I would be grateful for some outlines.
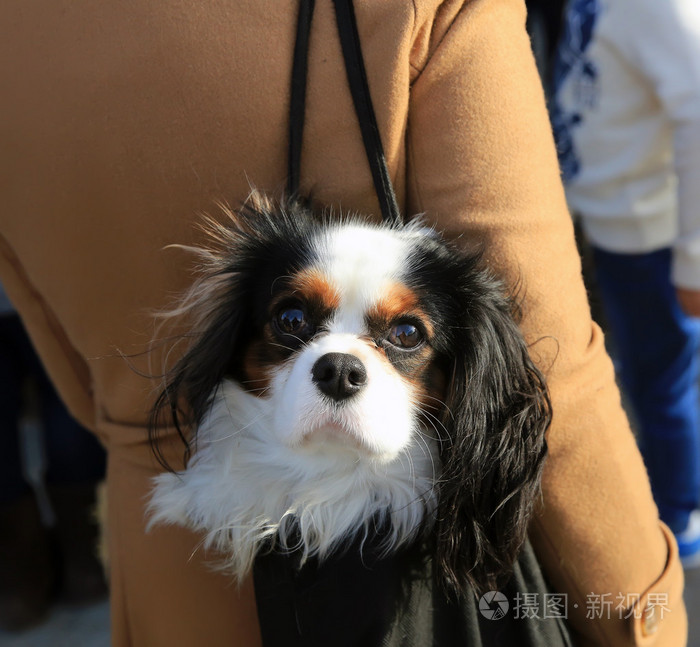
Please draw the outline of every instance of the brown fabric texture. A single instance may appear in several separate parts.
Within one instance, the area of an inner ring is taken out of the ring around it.
[[[157,467],[146,442],[144,425],[157,383],[140,375],[160,373],[169,346],[145,353],[154,334],[153,312],[166,307],[191,279],[192,258],[168,245],[197,243],[199,214],[218,215],[217,202],[240,203],[252,186],[278,194],[285,184],[289,86],[297,4],[267,0],[92,3],[84,0],[27,0],[0,6],[0,196],[0,274],[65,401],[81,421],[92,426],[108,447],[114,647],[172,645],[258,645],[259,638],[250,584],[240,590],[207,567],[196,536],[173,527],[144,532],[143,501]],[[569,617],[582,645],[684,645],[686,630],[681,571],[672,536],[660,526],[641,459],[622,409],[600,330],[592,324],[541,90],[524,25],[523,0],[355,1],[372,96],[392,177],[405,214],[420,213],[451,236],[485,245],[490,262],[523,298],[524,328],[535,358],[548,377],[555,406],[541,512],[533,527],[532,542],[553,586],[568,594]],[[331,2],[317,2],[311,39],[307,116],[302,164],[302,189],[320,202],[376,214],[377,203],[347,85]],[[588,595],[667,594],[667,610],[655,625],[638,617],[587,618]]]

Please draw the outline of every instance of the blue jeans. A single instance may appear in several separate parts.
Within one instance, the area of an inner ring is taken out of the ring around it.
[[[674,532],[680,532],[687,524],[690,512],[697,507],[700,490],[700,407],[698,384],[700,321],[684,314],[679,306],[673,286],[670,281],[671,251],[667,249],[641,254],[616,254],[594,248],[596,275],[602,303],[614,347],[613,351],[622,387],[630,402],[637,425],[639,442],[661,517]]]

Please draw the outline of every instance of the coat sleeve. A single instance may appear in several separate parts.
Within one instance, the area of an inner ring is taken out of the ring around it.
[[[621,405],[612,365],[606,353],[600,329],[591,320],[570,218],[567,210],[542,91],[525,29],[525,10],[522,0],[474,0],[442,3],[430,27],[417,27],[407,135],[407,212],[422,212],[449,236],[485,244],[488,261],[520,295],[524,313],[523,328],[533,356],[548,378],[555,416],[548,436],[549,456],[543,483],[543,504],[531,532],[541,562],[554,588],[566,594],[568,618],[582,645],[684,645],[687,620],[682,597],[682,571],[672,535],[660,523],[642,460]]]

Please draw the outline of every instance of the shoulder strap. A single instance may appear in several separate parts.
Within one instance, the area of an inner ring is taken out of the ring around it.
[[[298,196],[300,181],[301,155],[305,114],[305,107],[308,61],[309,40],[315,0],[300,0],[293,60],[290,105],[287,193],[291,196]]]
[[[355,109],[362,135],[364,145],[384,221],[393,224],[401,224],[401,218],[393,186],[391,180],[371,99],[352,0],[333,0],[346,71]],[[299,189],[301,153],[304,119],[309,39],[314,6],[314,0],[300,0],[292,75],[290,111],[288,191],[291,195],[296,195]]]

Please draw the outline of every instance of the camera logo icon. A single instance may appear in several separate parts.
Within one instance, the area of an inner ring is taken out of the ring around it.
[[[502,593],[498,591],[491,591],[484,594],[479,601],[479,610],[482,616],[489,620],[499,620],[506,616],[509,609],[509,603],[507,597]]]

